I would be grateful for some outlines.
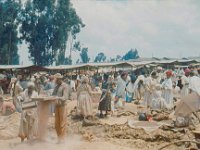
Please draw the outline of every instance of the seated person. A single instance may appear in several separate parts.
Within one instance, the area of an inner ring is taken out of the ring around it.
[[[5,115],[6,114],[6,110],[8,110],[13,113],[15,111],[15,107],[12,102],[6,101],[4,101],[2,96],[0,96],[0,111],[2,111],[2,114]]]

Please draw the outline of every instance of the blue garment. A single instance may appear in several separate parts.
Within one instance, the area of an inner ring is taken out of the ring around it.
[[[126,92],[126,99],[125,97],[126,102],[130,103],[131,102],[133,101],[133,94],[128,92]]]

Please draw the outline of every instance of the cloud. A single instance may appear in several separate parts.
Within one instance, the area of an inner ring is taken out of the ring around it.
[[[122,55],[132,48],[138,48],[140,56],[149,57],[153,55],[156,57],[183,57],[200,55],[199,48],[200,50],[200,41],[199,43],[200,35],[200,0],[168,0],[164,1],[160,0],[150,0],[152,1],[144,0],[71,0],[78,14],[86,25],[86,27],[82,29],[78,36],[78,38],[84,46],[89,48],[89,56],[94,59],[98,52],[104,52],[109,57],[114,57],[118,54]],[[74,63],[79,57],[79,53],[73,53]]]
[[[171,57],[177,57],[181,56],[199,55],[198,50],[200,47],[198,40],[200,37],[200,5],[197,5],[198,1],[176,0],[161,1],[157,0],[148,1],[146,0],[141,1],[135,0],[109,0],[105,1],[85,0],[71,0],[78,14],[83,20],[86,25],[85,29],[80,33],[79,38],[84,45],[89,47],[91,56],[95,56],[97,52],[102,51],[111,57],[113,54],[122,54],[131,48],[138,48],[141,56],[150,57],[154,54],[158,57],[168,56]]]

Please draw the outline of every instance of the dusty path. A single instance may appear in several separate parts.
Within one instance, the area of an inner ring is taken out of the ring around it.
[[[141,150],[139,149],[148,150],[157,150],[158,148],[171,142],[183,139],[192,139],[194,136],[189,136],[183,132],[167,130],[158,129],[150,133],[145,132],[143,129],[131,128],[126,124],[129,119],[133,120],[137,120],[138,116],[135,114],[130,112],[137,112],[137,106],[133,104],[126,104],[125,112],[129,112],[119,117],[116,116],[105,119],[98,119],[99,124],[91,125],[87,126],[83,126],[83,121],[77,120],[72,119],[70,115],[68,118],[68,131],[66,139],[65,144],[56,144],[57,140],[54,127],[54,118],[49,119],[49,132],[47,141],[44,143],[40,143],[36,142],[32,143],[26,143],[26,142],[22,144],[17,136],[19,125],[20,114],[15,113],[8,117],[0,117],[0,150],[34,150],[38,149],[51,150],[110,150]],[[69,114],[72,109],[76,106],[76,101],[73,101],[68,104],[68,110]],[[166,149],[175,150],[183,149],[182,145],[177,146],[173,145]],[[149,122],[144,122],[147,127]],[[95,107],[94,110],[98,110]]]
[[[8,119],[4,124],[0,126],[2,130],[0,130],[1,135],[4,135],[0,137],[0,149],[3,150],[28,150],[26,149],[33,150],[39,149],[54,150],[103,150],[101,149],[108,150],[134,150],[124,146],[120,146],[110,141],[105,141],[105,139],[95,139],[95,141],[90,142],[82,138],[82,136],[78,135],[74,135],[72,136],[68,135],[66,139],[65,144],[61,144],[61,145],[55,143],[57,142],[55,132],[54,130],[49,132],[49,139],[47,139],[47,142],[43,143],[31,143],[33,144],[27,143],[21,143],[19,138],[17,138],[18,129],[19,125],[20,114],[15,113],[12,117],[12,119]],[[76,101],[73,101],[68,104],[68,112],[70,112],[76,105]],[[1,117],[2,121],[2,123],[5,117]],[[52,121],[49,122],[53,123]]]
[[[65,144],[61,144],[61,145],[55,143],[57,142],[49,141],[45,143],[30,144],[26,143],[21,144],[19,140],[19,139],[8,140],[4,141],[0,141],[0,149],[3,150],[32,150],[41,149],[41,148],[45,150],[45,149],[48,150],[103,150],[133,150],[133,149],[124,146],[120,146],[109,142],[102,141],[88,142],[82,140],[81,141],[79,137],[68,137]]]

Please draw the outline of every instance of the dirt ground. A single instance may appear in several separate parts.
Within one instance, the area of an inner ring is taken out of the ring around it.
[[[68,149],[71,150],[113,150],[141,150],[139,149],[148,150],[157,150],[163,146],[172,142],[180,140],[193,140],[194,136],[188,128],[172,129],[166,126],[172,122],[170,120],[158,122],[139,122],[137,114],[138,109],[136,105],[132,103],[126,104],[125,109],[118,112],[112,116],[108,116],[108,118],[102,119],[97,118],[91,121],[87,120],[73,119],[73,115],[72,110],[76,105],[76,101],[68,102],[68,128],[66,140],[64,144],[56,144],[57,140],[53,124],[54,122],[54,117],[50,117],[49,122],[49,130],[46,142],[40,143],[36,141],[28,142],[21,143],[19,138],[17,137],[19,126],[20,113],[15,113],[7,117],[1,116],[0,119],[0,150],[26,150],[27,148],[30,150],[40,149],[57,150],[55,149],[64,150]],[[194,146],[187,143],[182,143],[184,144],[172,145],[164,149],[176,150],[183,149],[186,147],[190,147]],[[94,106],[94,110],[96,113],[97,104]]]

